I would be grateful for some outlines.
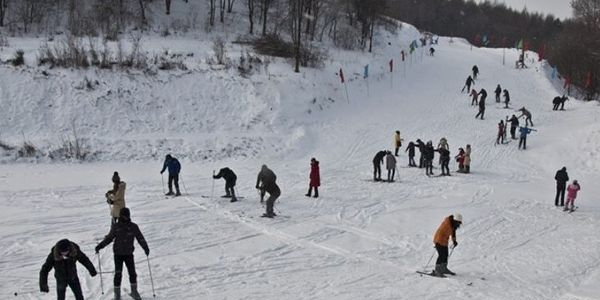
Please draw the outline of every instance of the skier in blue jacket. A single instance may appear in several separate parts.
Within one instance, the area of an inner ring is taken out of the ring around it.
[[[537,131],[534,129],[528,128],[527,125],[524,127],[520,127],[519,132],[520,132],[519,149],[523,148],[523,150],[526,150],[526,142],[527,136],[533,131]]]
[[[166,195],[172,195],[179,196],[181,195],[178,182],[179,180],[179,175],[181,168],[181,166],[178,160],[169,154],[167,154],[164,162],[162,170],[160,171],[161,175],[167,168],[169,173],[168,183],[168,187],[169,191]],[[176,192],[174,195],[172,188],[173,182],[175,186]]]

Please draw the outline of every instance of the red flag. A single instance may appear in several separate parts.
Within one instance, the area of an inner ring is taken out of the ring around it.
[[[524,51],[528,51],[529,49],[529,42],[526,40],[524,43]]]
[[[592,73],[590,70],[587,75],[586,84],[585,88],[590,88],[592,84]]]
[[[401,56],[403,63],[405,60],[405,53],[403,49],[401,52]]]
[[[390,72],[393,72],[393,59],[391,59],[389,63],[390,68]]]
[[[545,53],[546,49],[546,45],[544,45],[546,44],[542,45],[539,51],[539,55],[538,60],[539,61],[541,62],[544,58]]]
[[[339,74],[341,81],[341,83],[344,83],[345,82],[344,75],[341,67],[339,73]]]
[[[570,76],[566,76],[566,77],[565,81],[564,86],[563,88],[565,89],[571,85],[571,78]]]

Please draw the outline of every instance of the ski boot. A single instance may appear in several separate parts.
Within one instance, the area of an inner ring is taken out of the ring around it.
[[[121,300],[121,292],[120,287],[116,286],[114,288],[114,300]]]
[[[434,271],[430,274],[433,276],[440,277],[447,277],[444,275],[444,271],[442,265],[443,264],[436,264]]]
[[[448,274],[453,276],[457,274],[451,271],[447,268],[447,263],[443,263],[442,265],[441,263],[443,274]]]
[[[129,294],[132,298],[136,300],[140,300],[142,299],[137,290],[137,284],[131,284],[131,293]]]

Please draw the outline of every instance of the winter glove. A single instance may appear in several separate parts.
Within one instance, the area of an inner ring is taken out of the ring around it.
[[[150,252],[151,251],[147,248],[148,249],[144,249],[146,257],[147,256],[149,256]]]
[[[95,269],[91,271],[90,270],[90,274],[93,278],[94,277],[97,275],[97,271]]]
[[[256,189],[260,189],[258,185],[255,186]]]
[[[453,247],[456,248],[458,244],[457,241],[453,241]]]
[[[40,292],[47,293],[49,293],[49,288],[47,284],[40,284]]]

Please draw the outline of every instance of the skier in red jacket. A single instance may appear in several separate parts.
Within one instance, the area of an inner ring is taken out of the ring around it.
[[[308,192],[305,196],[310,197],[312,193],[313,187],[314,189],[314,198],[318,198],[319,194],[318,193],[318,188],[320,185],[320,177],[319,162],[315,158],[311,158],[311,164],[310,162],[311,167],[310,176],[309,175],[310,180]]]

